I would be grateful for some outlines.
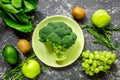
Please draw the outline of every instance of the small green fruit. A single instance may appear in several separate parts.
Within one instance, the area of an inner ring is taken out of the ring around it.
[[[32,59],[29,60],[25,63],[23,64],[22,69],[23,74],[28,78],[31,78],[32,79],[36,77],[40,72],[40,65],[36,60]]]
[[[101,9],[96,11],[95,12],[92,16],[92,22],[96,27],[101,28],[102,28],[108,25],[111,19],[110,15],[105,11],[105,10]]]
[[[17,64],[19,58],[17,50],[13,45],[7,45],[3,48],[2,55],[6,61],[10,64],[15,65],[13,64]]]

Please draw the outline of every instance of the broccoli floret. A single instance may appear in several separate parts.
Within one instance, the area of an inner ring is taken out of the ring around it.
[[[55,55],[58,59],[55,60],[62,60],[64,59],[60,59],[64,57],[65,60],[65,50],[71,47],[75,42],[77,38],[76,34],[74,32],[73,34],[72,28],[67,25],[66,23],[62,22],[50,22],[46,25],[48,26],[46,26],[41,29],[40,28],[39,34],[40,40],[41,42],[45,42],[49,44],[53,47],[54,53]]]
[[[77,37],[75,33],[72,32],[70,35],[66,35],[61,41],[62,41],[61,44],[63,46],[65,47],[63,48],[68,48],[72,46],[74,44]]]
[[[47,42],[52,45],[53,45],[54,42],[54,46],[55,44],[56,46],[60,44],[61,39],[56,33],[52,33],[48,35],[47,38]]]
[[[53,27],[47,26],[46,26],[40,30],[39,33],[40,41],[45,42],[46,42],[46,39],[50,33],[51,34],[54,30]]]

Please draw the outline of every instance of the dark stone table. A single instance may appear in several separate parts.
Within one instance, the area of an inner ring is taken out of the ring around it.
[[[91,22],[91,16],[95,10],[100,9],[104,9],[108,11],[112,18],[111,23],[109,23],[117,27],[118,25],[120,28],[120,0],[39,0],[39,2],[38,6],[34,15],[35,16],[32,22],[33,22],[33,30],[38,23],[46,17],[54,15],[62,15],[67,16],[73,18],[71,14],[71,10],[74,6],[78,5],[84,8],[86,12],[86,18],[82,21],[75,21],[80,25]],[[41,73],[37,78],[37,80],[120,80],[120,51],[117,51],[115,50],[111,52],[113,52],[117,54],[117,59],[109,71],[105,73],[101,73],[92,77],[89,77],[89,76],[85,74],[81,67],[81,61],[82,63],[81,57],[71,65],[66,67],[57,69],[58,68],[54,68],[47,66],[38,60],[42,66],[46,66],[46,69],[41,72]],[[25,34],[12,29],[4,24],[1,18],[0,19],[0,79],[2,75],[12,67],[6,63],[1,55],[2,50],[5,45],[10,44],[14,45],[18,50],[17,43],[19,39],[24,38],[30,41],[31,42],[32,35],[33,31],[29,33]],[[99,50],[107,50],[112,51],[102,45],[97,44],[93,44],[92,41],[95,38],[92,36],[84,29],[83,31],[85,39],[85,44],[84,51],[88,49],[92,50],[90,51]],[[111,39],[112,37],[113,42],[117,42],[119,46],[120,42],[120,32],[112,32]],[[120,49],[120,46],[119,47]]]

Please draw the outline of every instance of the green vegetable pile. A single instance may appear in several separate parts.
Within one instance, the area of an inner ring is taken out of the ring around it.
[[[35,54],[32,54],[31,56],[26,59],[21,61],[16,67],[12,69],[2,76],[2,80],[10,80],[8,79],[13,80],[24,80],[25,77],[21,69],[22,67],[28,60],[33,59],[36,57]]]
[[[86,28],[88,32],[94,36],[96,39],[92,42],[96,43],[99,43],[108,47],[109,49],[114,50],[118,50],[118,45],[117,44],[113,44],[113,43],[110,37],[112,34],[111,30],[112,31],[120,31],[120,28],[118,27],[116,27],[108,25],[110,21],[111,18],[109,14],[104,10],[100,10],[102,9],[95,11],[95,12],[92,16],[92,24],[88,24],[80,26],[82,27],[82,29]]]
[[[32,17],[33,14],[32,14],[35,9],[38,2],[38,0],[0,0],[0,15],[8,26],[22,32],[25,32],[26,33],[31,31],[32,29],[32,25],[31,21]]]
[[[85,71],[85,73],[91,76],[93,76],[93,75],[98,73],[101,72],[106,72],[109,68],[110,70],[111,66],[116,59],[116,54],[113,53],[108,51],[94,51],[93,53],[89,50],[88,50],[82,53],[82,55],[83,58],[81,59],[83,59],[82,66]]]
[[[40,41],[45,43],[50,44],[53,50],[53,53],[55,57],[56,62],[57,61],[62,61],[66,59],[67,57],[65,51],[67,49],[71,47],[75,42],[77,38],[76,34],[74,33],[73,32],[71,28],[72,27],[70,27],[66,24],[63,22],[49,22],[46,26],[41,29],[40,29],[39,33]]]

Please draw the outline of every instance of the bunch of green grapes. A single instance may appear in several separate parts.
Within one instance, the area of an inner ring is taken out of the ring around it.
[[[85,71],[85,73],[91,76],[93,76],[93,75],[98,73],[102,71],[102,72],[106,72],[107,70],[111,68],[111,66],[116,59],[116,54],[113,53],[108,51],[96,51],[92,52],[94,53],[90,52],[90,50],[88,50],[82,53],[82,55],[83,59],[82,57],[83,60],[82,65],[82,67]]]

